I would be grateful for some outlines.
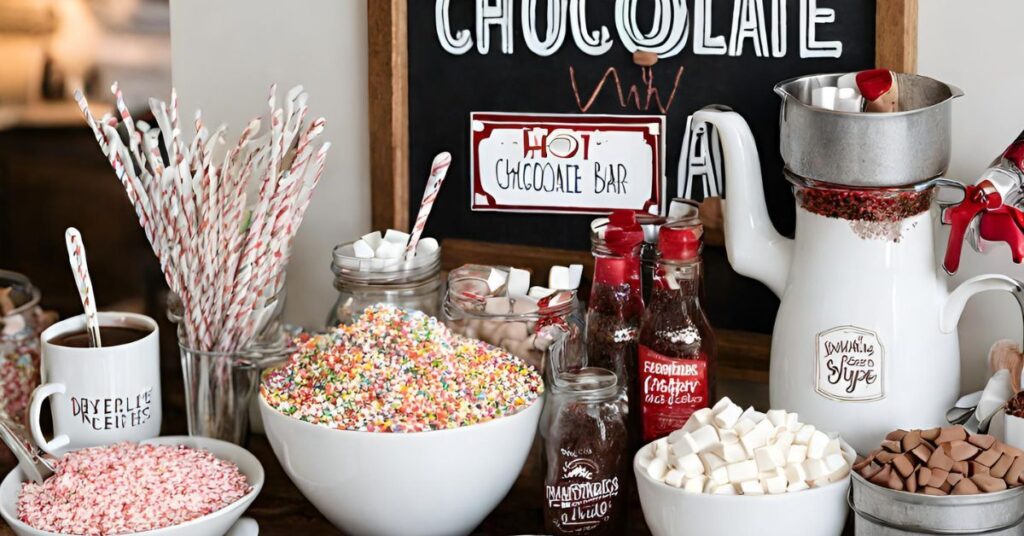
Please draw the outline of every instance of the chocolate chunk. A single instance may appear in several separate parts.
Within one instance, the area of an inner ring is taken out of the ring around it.
[[[969,471],[969,465],[968,461],[957,461],[953,463],[952,471],[957,472],[963,474],[967,474]]]
[[[963,461],[971,459],[979,453],[979,448],[962,440],[953,440],[950,444],[949,456],[955,461]]]
[[[981,490],[986,493],[1004,490],[1007,488],[1006,482],[1002,479],[993,477],[989,475],[977,475],[970,478],[970,480]]]
[[[1016,458],[1013,457],[1007,454],[1002,454],[999,459],[991,468],[990,475],[997,478],[1004,478],[1009,469]]]
[[[851,468],[855,471],[860,472],[861,469],[871,464],[874,460],[874,455],[870,455],[853,464]]]
[[[946,480],[950,485],[954,486],[959,483],[959,481],[966,477],[960,473],[948,473]]]
[[[1001,450],[992,449],[983,451],[973,460],[988,467],[990,467],[996,463],[1002,455]]]
[[[892,463],[894,459],[899,455],[893,452],[883,451],[876,455],[876,461],[883,464],[888,464]]]
[[[882,448],[890,452],[897,453],[902,452],[902,446],[900,441],[890,440],[884,440],[881,444]]]
[[[1008,454],[1015,457],[1024,457],[1024,450],[1020,449],[1004,443],[997,441],[993,448],[997,449],[1004,454]]]
[[[901,441],[908,432],[902,429],[898,429],[888,433],[885,437],[886,441],[887,440]]]
[[[952,490],[951,495],[971,495],[979,493],[979,488],[970,478],[961,479]]]
[[[932,468],[934,469],[930,469],[930,478],[928,482],[928,486],[937,488],[941,486],[943,482],[946,482],[949,472],[945,470],[937,468]]]
[[[1004,477],[1005,480],[1011,485],[1019,481],[1022,473],[1024,473],[1024,457],[1016,457]]]
[[[933,429],[922,430],[921,435],[922,439],[929,441],[934,442],[940,434],[941,430],[940,428],[931,428]]]
[[[947,493],[947,494],[951,492],[953,488],[953,486],[947,481],[948,482],[944,482],[938,487],[943,491]]]
[[[911,457],[907,454],[904,453],[897,456],[893,461],[893,465],[900,475],[905,478],[910,477],[913,473],[916,465],[911,461]]]
[[[881,470],[868,479],[872,483],[881,486],[887,486],[890,477],[893,473],[891,465],[884,465]]]
[[[912,450],[912,454],[922,462],[926,463],[930,457],[933,450],[927,443],[923,442]]]
[[[882,470],[883,466],[875,463],[872,463],[858,470],[858,473],[865,479],[870,481],[876,475]]]
[[[912,430],[905,435],[901,440],[902,445],[902,449],[904,452],[912,450],[922,443],[921,430]]]
[[[982,449],[990,449],[997,439],[994,436],[986,434],[977,434],[969,436],[968,440],[970,443]]]
[[[961,425],[942,427],[937,437],[934,441],[937,443],[948,443],[954,441],[965,441],[967,438],[967,430]]]
[[[906,479],[904,483],[905,487],[905,491],[912,493],[916,493],[918,490],[918,482],[916,477],[912,475],[911,477]]]
[[[967,463],[969,464],[968,472],[968,476],[982,475],[982,474],[986,475],[989,474],[989,467],[986,466],[975,461],[971,461]]]
[[[923,489],[923,493],[927,495],[944,496],[948,495],[948,493],[938,488],[929,486]]]
[[[935,449],[929,459],[927,465],[929,468],[933,469],[938,468],[948,472],[952,467],[954,462],[951,458],[944,453],[942,449]]]
[[[905,486],[903,479],[901,479],[898,473],[894,471],[890,473],[886,486],[891,489],[896,491],[900,491],[904,490]]]
[[[919,487],[923,487],[927,486],[930,482],[932,474],[931,470],[926,467],[922,466],[918,467],[916,475]]]

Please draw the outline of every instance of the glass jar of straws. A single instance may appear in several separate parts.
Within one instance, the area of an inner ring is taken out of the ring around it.
[[[40,290],[32,284],[26,276],[12,271],[0,270],[0,386],[2,393],[0,408],[16,421],[24,424],[29,397],[32,391],[39,383],[40,354],[39,349],[39,335],[49,322],[39,306],[41,295]]]
[[[440,308],[442,281],[440,276],[441,258],[441,249],[417,252],[411,259],[357,258],[353,248],[354,242],[337,245],[333,250],[331,270],[335,275],[334,286],[338,293],[337,301],[328,313],[327,328],[350,323],[368,307],[376,304],[383,303],[420,311],[432,316],[437,316]]]

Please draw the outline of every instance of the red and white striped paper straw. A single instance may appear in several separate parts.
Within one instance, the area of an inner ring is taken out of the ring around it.
[[[79,291],[79,295],[82,302],[86,320],[86,328],[90,338],[91,346],[96,347],[102,347],[94,293],[88,268],[84,243],[80,233],[75,227],[69,227],[66,231],[65,236],[68,255],[75,281]]]

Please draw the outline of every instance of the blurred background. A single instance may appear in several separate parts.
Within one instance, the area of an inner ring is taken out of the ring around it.
[[[237,129],[263,109],[267,88],[274,82],[284,89],[301,82],[309,92],[311,106],[327,118],[326,138],[334,143],[327,171],[298,236],[289,272],[286,321],[319,327],[334,298],[328,255],[333,244],[370,230],[368,99],[366,7],[369,0],[217,0],[0,0],[0,267],[26,273],[43,291],[44,305],[66,317],[79,311],[76,293],[64,256],[63,233],[66,226],[76,225],[84,234],[101,309],[118,308],[162,316],[164,286],[157,265],[121,188],[70,96],[75,88],[84,87],[97,117],[111,108],[109,85],[118,80],[134,115],[145,118],[149,96],[167,100],[172,84],[177,88],[184,118],[200,107],[208,124],[227,123]],[[962,87],[967,95],[954,106],[954,156],[949,176],[971,181],[1023,127],[1024,47],[1020,42],[1019,21],[1024,20],[1024,1],[988,0],[966,6],[955,0],[920,1],[918,71]],[[970,304],[961,326],[965,388],[980,388],[987,376],[982,360],[991,342],[999,338],[1022,339],[1021,321],[1009,297],[984,295]],[[1005,250],[983,256],[968,250],[958,280],[992,270],[1024,278],[1024,268],[1011,264]],[[301,20],[303,24],[279,24],[285,20]]]

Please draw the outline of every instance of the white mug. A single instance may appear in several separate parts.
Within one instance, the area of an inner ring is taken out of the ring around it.
[[[43,451],[56,456],[81,448],[111,444],[123,441],[138,441],[159,436],[162,417],[161,402],[158,324],[152,319],[140,314],[113,312],[100,312],[97,317],[101,327],[127,327],[148,331],[142,338],[125,344],[99,348],[62,346],[50,342],[58,336],[85,330],[85,316],[81,315],[54,324],[41,334],[41,385],[32,393],[29,411],[29,424],[33,438]],[[49,396],[55,437],[50,441],[45,438],[40,427],[41,403]]]

